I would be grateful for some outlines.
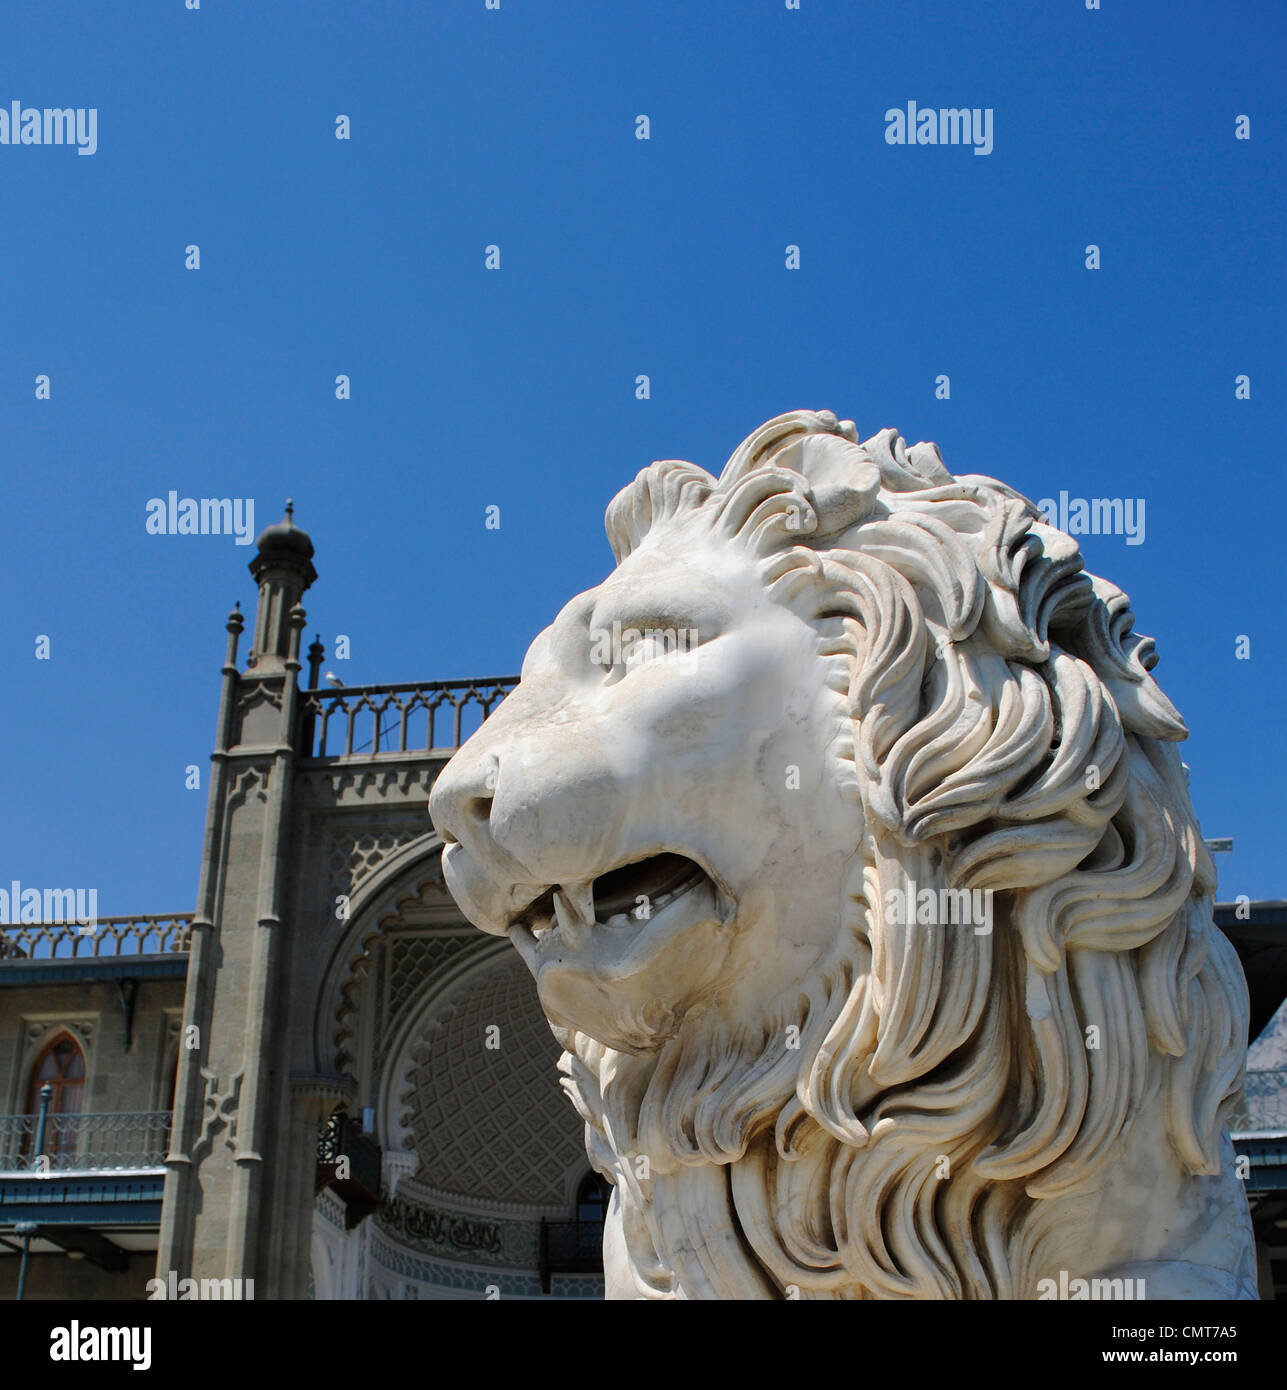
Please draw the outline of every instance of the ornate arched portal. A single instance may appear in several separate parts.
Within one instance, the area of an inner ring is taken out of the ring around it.
[[[439,840],[430,834],[392,853],[352,896],[353,916],[331,956],[314,1026],[319,1068],[352,1078],[351,1106],[382,1150],[383,1199],[371,1219],[347,1231],[341,1204],[330,1189],[319,1195],[312,1246],[314,1297],[383,1298],[602,1296],[602,1281],[590,1261],[561,1259],[559,1233],[578,1220],[578,1196],[588,1172],[581,1122],[557,1085],[558,1045],[550,1033],[529,974],[504,941],[488,938],[464,923],[441,881]]]

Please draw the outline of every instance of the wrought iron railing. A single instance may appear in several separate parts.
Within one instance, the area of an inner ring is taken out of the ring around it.
[[[359,1120],[340,1110],[322,1120],[318,1128],[317,1162],[319,1166],[335,1167],[343,1156],[350,1156],[352,1168],[355,1155],[360,1170],[358,1174],[373,1190],[378,1192],[380,1179],[380,1150],[375,1141],[365,1134]]]
[[[0,1174],[45,1175],[76,1172],[127,1171],[161,1168],[168,1149],[172,1115],[170,1111],[48,1114],[38,1153],[39,1115],[0,1115]]]
[[[1247,1071],[1245,1091],[1229,1121],[1229,1129],[1234,1134],[1272,1133],[1277,1132],[1287,1134],[1287,1069]]]
[[[302,692],[302,756],[315,758],[442,750],[457,748],[519,682],[516,675],[473,680],[316,689]]]
[[[351,1229],[378,1207],[380,1198],[382,1157],[378,1144],[363,1132],[360,1122],[354,1117],[338,1112],[324,1120],[319,1128],[315,1193],[328,1186],[333,1188],[346,1204],[346,1228]]]
[[[0,925],[0,959],[64,959],[188,952],[190,946],[192,914],[159,915],[99,918],[93,925],[81,926],[75,923],[40,923]]]

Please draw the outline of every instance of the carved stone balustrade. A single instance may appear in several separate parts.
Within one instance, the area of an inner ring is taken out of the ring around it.
[[[192,913],[98,918],[93,925],[80,926],[76,923],[44,923],[10,924],[0,926],[0,960],[48,960],[184,953],[190,948]]]
[[[302,692],[302,755],[307,758],[370,757],[383,753],[430,752],[457,748],[519,682],[516,675],[456,681],[403,683],[390,685],[322,688]]]

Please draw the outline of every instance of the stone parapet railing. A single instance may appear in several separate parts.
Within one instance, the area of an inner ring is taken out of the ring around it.
[[[301,693],[302,732],[300,750],[304,758],[369,757],[385,753],[413,753],[456,749],[518,684],[517,675],[468,680],[311,689]]]
[[[75,923],[32,923],[0,925],[0,962],[20,960],[67,960],[88,958],[185,953],[190,949],[192,913],[99,918],[91,925],[81,926]]]

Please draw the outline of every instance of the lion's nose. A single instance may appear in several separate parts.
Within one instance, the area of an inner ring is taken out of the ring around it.
[[[450,761],[437,778],[430,795],[429,814],[435,827],[447,843],[458,842],[468,845],[487,835],[496,783],[496,767],[494,757],[474,758],[461,764],[459,754]]]

